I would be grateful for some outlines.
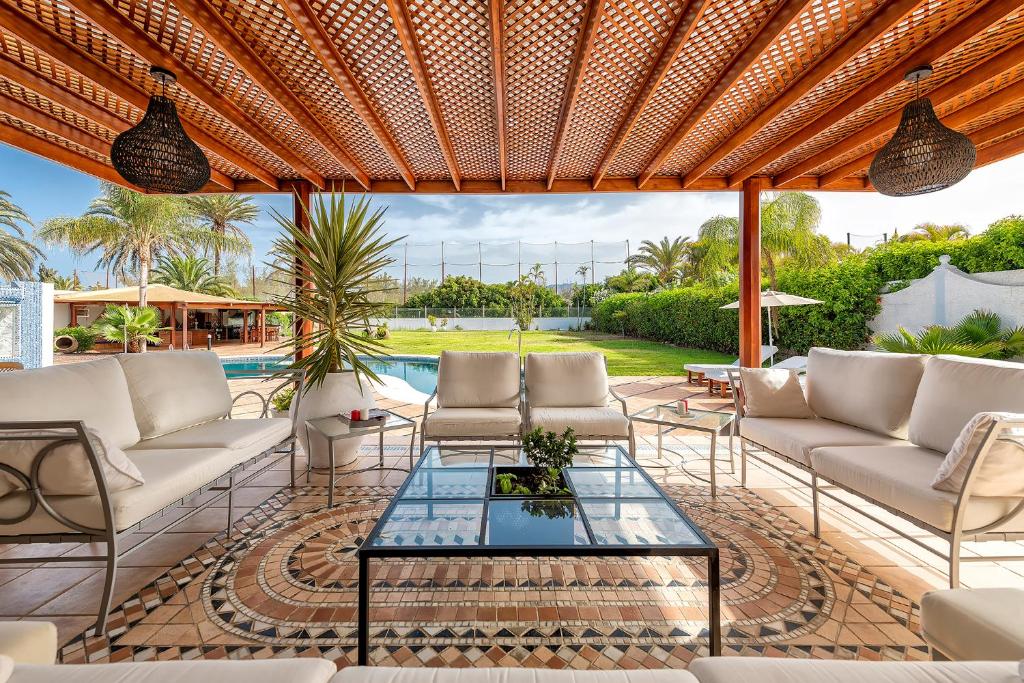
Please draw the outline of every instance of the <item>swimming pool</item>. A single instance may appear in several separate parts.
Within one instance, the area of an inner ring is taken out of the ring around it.
[[[417,391],[430,395],[436,387],[438,362],[437,358],[408,356],[384,356],[381,361],[367,360],[369,367],[379,375],[386,375],[402,379]],[[255,376],[262,371],[279,369],[288,366],[289,358],[282,356],[252,356],[248,357],[227,357],[220,359],[229,377]]]

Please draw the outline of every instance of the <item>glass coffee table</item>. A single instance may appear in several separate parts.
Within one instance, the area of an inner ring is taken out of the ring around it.
[[[429,447],[357,551],[359,565],[358,602],[358,664],[368,664],[370,634],[369,601],[371,560],[389,558],[644,556],[704,557],[707,563],[710,654],[719,655],[721,650],[719,551],[699,527],[665,494],[642,468],[619,446],[584,447],[564,473],[571,495],[559,498],[498,496],[494,488],[495,471],[529,467],[520,447]]]
[[[663,435],[678,429],[690,430],[709,434],[711,442],[710,453],[710,485],[712,498],[717,496],[716,473],[716,463],[717,437],[728,429],[730,466],[734,469],[733,454],[733,425],[736,416],[732,413],[692,409],[685,412],[680,411],[675,403],[652,406],[631,415],[630,421],[657,425],[657,460],[662,460],[663,446]],[[694,477],[706,481],[701,477],[689,473]],[[660,465],[648,465],[644,466],[665,467]]]

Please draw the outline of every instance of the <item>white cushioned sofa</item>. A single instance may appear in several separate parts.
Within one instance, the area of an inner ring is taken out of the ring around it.
[[[120,355],[87,362],[0,374],[0,543],[105,543],[106,554],[88,558],[107,562],[107,580],[100,602],[97,630],[104,630],[117,564],[119,539],[190,498],[209,490],[220,492],[204,503],[204,507],[228,496],[228,530],[231,517],[231,492],[260,472],[246,471],[242,481],[237,478],[243,469],[278,453],[276,461],[290,456],[294,475],[294,426],[290,418],[268,418],[268,396],[303,379],[301,373],[291,373],[263,393],[261,418],[231,419],[233,400],[223,367],[215,354],[203,350]],[[60,561],[58,557],[8,559],[1,562]],[[186,519],[203,508],[196,508],[174,521]]]
[[[949,541],[950,551],[946,555],[878,518],[872,519],[949,561],[950,587],[959,585],[960,542],[967,540],[1008,540],[1024,536],[1024,414],[1024,364],[949,356],[931,356],[814,348],[809,353],[805,386],[806,402],[812,415],[803,418],[749,413],[739,371],[731,371],[741,439],[741,483],[746,486],[746,461],[749,456],[771,465],[759,455],[767,453],[809,474],[814,510],[814,535],[819,533],[818,494],[846,503],[832,492],[837,488],[854,494]],[[948,474],[940,485],[940,467]]]

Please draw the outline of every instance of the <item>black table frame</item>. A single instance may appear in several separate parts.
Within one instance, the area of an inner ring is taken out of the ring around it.
[[[406,547],[373,545],[413,478],[436,446],[432,446],[423,452],[408,477],[357,551],[359,568],[358,591],[358,665],[367,666],[369,658],[369,563],[371,559],[396,558],[424,558],[531,557],[706,557],[708,573],[710,651],[712,656],[721,655],[720,581],[719,550],[703,532],[653,480],[643,468],[620,446],[614,446],[620,457],[636,468],[662,499],[674,508],[702,542],[689,545],[557,546],[501,545]],[[487,465],[487,489],[483,504],[481,530],[481,545],[484,540],[494,463],[494,447],[486,447],[490,454]],[[446,446],[445,451],[481,452],[484,448],[456,448]],[[475,502],[482,499],[451,499],[451,502]],[[447,468],[453,471],[475,468],[468,466]],[[572,501],[578,505],[578,498],[573,491]],[[593,539],[592,531],[586,522],[588,534]],[[496,450],[518,450],[511,447]],[[586,469],[602,469],[600,465]],[[639,497],[627,500],[644,500]],[[511,497],[501,496],[505,501]]]

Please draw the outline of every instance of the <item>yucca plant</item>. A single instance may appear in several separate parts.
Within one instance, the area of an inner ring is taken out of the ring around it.
[[[1024,327],[1003,329],[1000,317],[995,313],[979,310],[970,314],[951,327],[934,325],[914,335],[901,327],[895,332],[876,335],[873,340],[876,345],[886,351],[899,353],[942,354],[982,358],[1012,358],[1024,354]]]
[[[309,232],[278,212],[272,212],[282,229],[282,235],[273,242],[269,266],[274,270],[275,280],[293,285],[297,277],[303,278],[309,286],[275,298],[275,302],[299,319],[313,322],[312,330],[295,335],[285,346],[310,353],[293,364],[294,368],[305,369],[307,373],[307,390],[320,386],[329,374],[352,370],[361,387],[361,377],[379,380],[372,368],[360,356],[374,358],[386,348],[379,340],[363,335],[371,320],[385,313],[387,305],[371,300],[372,296],[390,289],[379,274],[395,261],[385,253],[402,238],[389,239],[382,232],[385,209],[372,210],[368,196],[348,203],[344,194],[332,194],[329,198],[317,197],[307,213],[310,225]]]
[[[137,353],[145,349],[144,342],[160,343],[157,334],[160,329],[161,318],[158,310],[151,307],[136,307],[108,305],[104,313],[93,326],[93,330],[109,341],[125,344],[129,353]]]

